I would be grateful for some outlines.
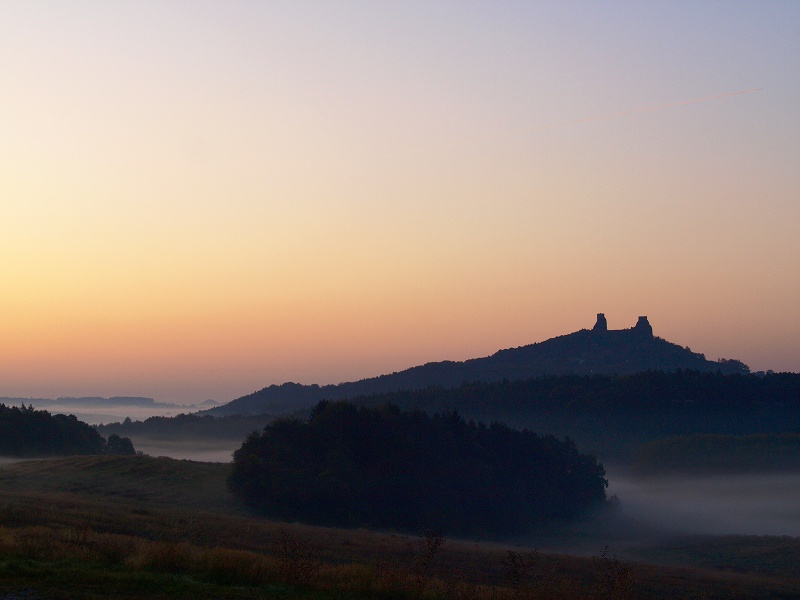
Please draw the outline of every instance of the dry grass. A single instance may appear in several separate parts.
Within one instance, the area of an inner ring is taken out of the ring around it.
[[[218,547],[204,547],[184,542],[147,541],[134,536],[93,532],[89,528],[75,529],[69,528],[55,529],[39,526],[0,529],[0,555],[5,560],[34,561],[40,564],[79,562],[100,568],[119,567],[132,572],[143,571],[186,576],[215,584],[258,587],[280,584],[314,592],[343,594],[347,597],[381,597],[490,600],[593,597],[591,588],[584,589],[569,580],[553,580],[544,585],[537,581],[492,586],[473,582],[463,577],[436,577],[426,572],[428,566],[417,560],[408,565],[387,563],[371,564],[355,563],[337,564],[323,562],[318,556],[316,549],[297,539],[291,533],[283,532],[268,553],[262,553]],[[627,598],[612,594],[595,597]]]
[[[224,490],[227,466],[142,457],[78,457],[19,463],[0,468],[0,593],[34,586],[54,597],[65,580],[83,591],[72,590],[70,597],[101,597],[113,587],[116,597],[154,597],[139,590],[156,581],[167,597],[200,599],[261,597],[422,598],[449,600],[688,598],[800,598],[800,581],[793,572],[733,572],[729,569],[665,567],[623,562],[599,551],[595,559],[541,554],[525,549],[465,541],[443,540],[433,534],[420,538],[393,533],[323,528],[255,519]]]

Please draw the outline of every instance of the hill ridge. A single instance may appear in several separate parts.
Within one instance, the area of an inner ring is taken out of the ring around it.
[[[519,380],[546,375],[620,375],[652,370],[663,371],[689,370],[721,372],[728,374],[749,372],[749,367],[737,360],[708,361],[704,355],[655,336],[647,316],[640,316],[634,327],[627,329],[609,330],[603,313],[599,313],[593,329],[583,329],[535,343],[514,348],[501,349],[489,356],[458,361],[430,362],[397,372],[340,384],[320,385],[306,385],[290,382],[269,386],[220,406],[201,412],[218,416],[236,414],[279,414],[309,408],[321,400],[338,400],[373,394],[434,387],[455,388],[466,382],[485,381]]]

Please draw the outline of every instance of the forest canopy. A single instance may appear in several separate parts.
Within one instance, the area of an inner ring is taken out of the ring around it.
[[[579,447],[608,461],[631,462],[638,447],[650,441],[674,436],[710,433],[725,435],[746,435],[758,433],[787,433],[800,431],[800,374],[734,375],[694,371],[651,371],[621,376],[548,376],[519,381],[480,382],[466,383],[451,389],[433,387],[422,390],[409,390],[352,398],[353,403],[366,405],[395,404],[404,409],[418,409],[430,413],[456,410],[466,418],[485,422],[500,421],[516,428],[526,428],[575,440]]]
[[[397,406],[359,407],[349,403],[322,401],[314,408],[308,420],[280,419],[266,426],[260,434],[253,431],[235,453],[228,488],[267,517],[336,526],[364,526],[417,532],[427,529],[466,535],[491,535],[528,530],[547,522],[571,519],[604,502],[607,483],[603,466],[593,457],[579,453],[574,442],[512,429],[498,422],[489,425],[467,422],[455,412],[430,416],[419,411],[403,412]]]
[[[73,415],[52,414],[44,410],[35,410],[32,406],[10,407],[0,403],[0,455],[24,457],[84,454],[136,454],[130,439],[113,434],[106,440],[93,427],[79,420]]]

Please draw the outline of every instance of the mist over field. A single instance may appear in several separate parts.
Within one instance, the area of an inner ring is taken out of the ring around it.
[[[220,463],[231,463],[233,452],[241,446],[241,441],[235,442],[223,440],[217,442],[206,440],[198,443],[192,442],[172,442],[162,439],[135,436],[131,438],[136,450],[153,457],[166,456],[171,458],[196,461]]]
[[[632,477],[623,467],[608,467],[608,496],[616,495],[620,501],[619,519],[625,532],[620,532],[620,543],[634,543],[637,537],[653,534],[680,534],[800,536],[800,505],[796,500],[800,495],[800,473],[729,475],[670,475],[643,477]],[[131,435],[135,449],[153,457],[162,456],[185,460],[220,463],[230,463],[234,451],[240,447],[242,439],[174,441],[168,438]],[[191,412],[197,407],[117,405],[93,405],[60,401],[57,405],[43,407],[48,411],[74,415],[79,419],[92,424],[120,422],[127,417],[138,421],[153,416],[173,416],[182,412]],[[0,457],[0,467],[20,461],[16,458]],[[602,540],[598,537],[586,550],[591,553]]]
[[[619,496],[622,517],[644,527],[663,530],[668,532],[717,535],[732,534],[790,536],[800,536],[800,504],[797,500],[800,495],[800,473],[756,475],[730,475],[636,478],[612,473],[608,475],[609,485],[607,494]]]
[[[699,534],[722,535],[730,534],[792,536],[800,536],[800,473],[749,475],[678,476],[637,478],[612,471],[607,476],[609,481],[608,496],[616,495],[620,501],[619,518],[633,539],[642,532],[672,534]],[[230,463],[233,453],[241,444],[228,441],[193,443],[172,442],[148,438],[133,438],[133,442],[137,450],[152,456],[168,456],[173,458],[207,462]],[[591,545],[590,552],[597,549]]]

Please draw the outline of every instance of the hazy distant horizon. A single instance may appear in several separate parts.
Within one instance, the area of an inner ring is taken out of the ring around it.
[[[89,391],[85,388],[80,388],[71,393],[60,392],[51,396],[30,394],[25,396],[5,394],[0,389],[0,398],[13,398],[23,400],[27,402],[39,399],[52,400],[63,398],[101,397],[105,398],[122,397],[134,397],[149,398],[158,403],[173,404],[185,406],[196,405],[209,401],[223,404],[252,393],[271,385],[279,385],[290,382],[306,385],[335,385],[388,374],[419,366],[428,362],[435,362],[451,360],[461,361],[488,356],[506,348],[495,349],[484,354],[459,358],[445,357],[407,365],[399,368],[353,377],[349,379],[340,379],[332,381],[322,381],[318,379],[300,380],[298,378],[268,381],[246,390],[236,395],[224,398],[214,398],[206,396],[201,399],[184,395],[167,398],[137,393],[96,393]],[[756,368],[748,364],[752,372],[764,372],[770,370],[774,372],[787,372],[769,367]],[[615,325],[609,328],[616,329],[628,328],[636,323],[630,323],[623,326]],[[153,413],[165,416],[172,416],[174,411]],[[566,332],[557,335],[567,334],[580,329],[589,329],[588,325]],[[707,355],[706,359],[713,360],[717,358],[739,359],[731,356],[713,358]],[[668,342],[680,344],[679,340],[673,340],[667,338]],[[704,352],[699,348],[691,348],[696,352]],[[657,330],[653,334],[663,338]],[[528,343],[537,343],[546,340],[537,340]],[[144,414],[141,410],[138,414]]]

